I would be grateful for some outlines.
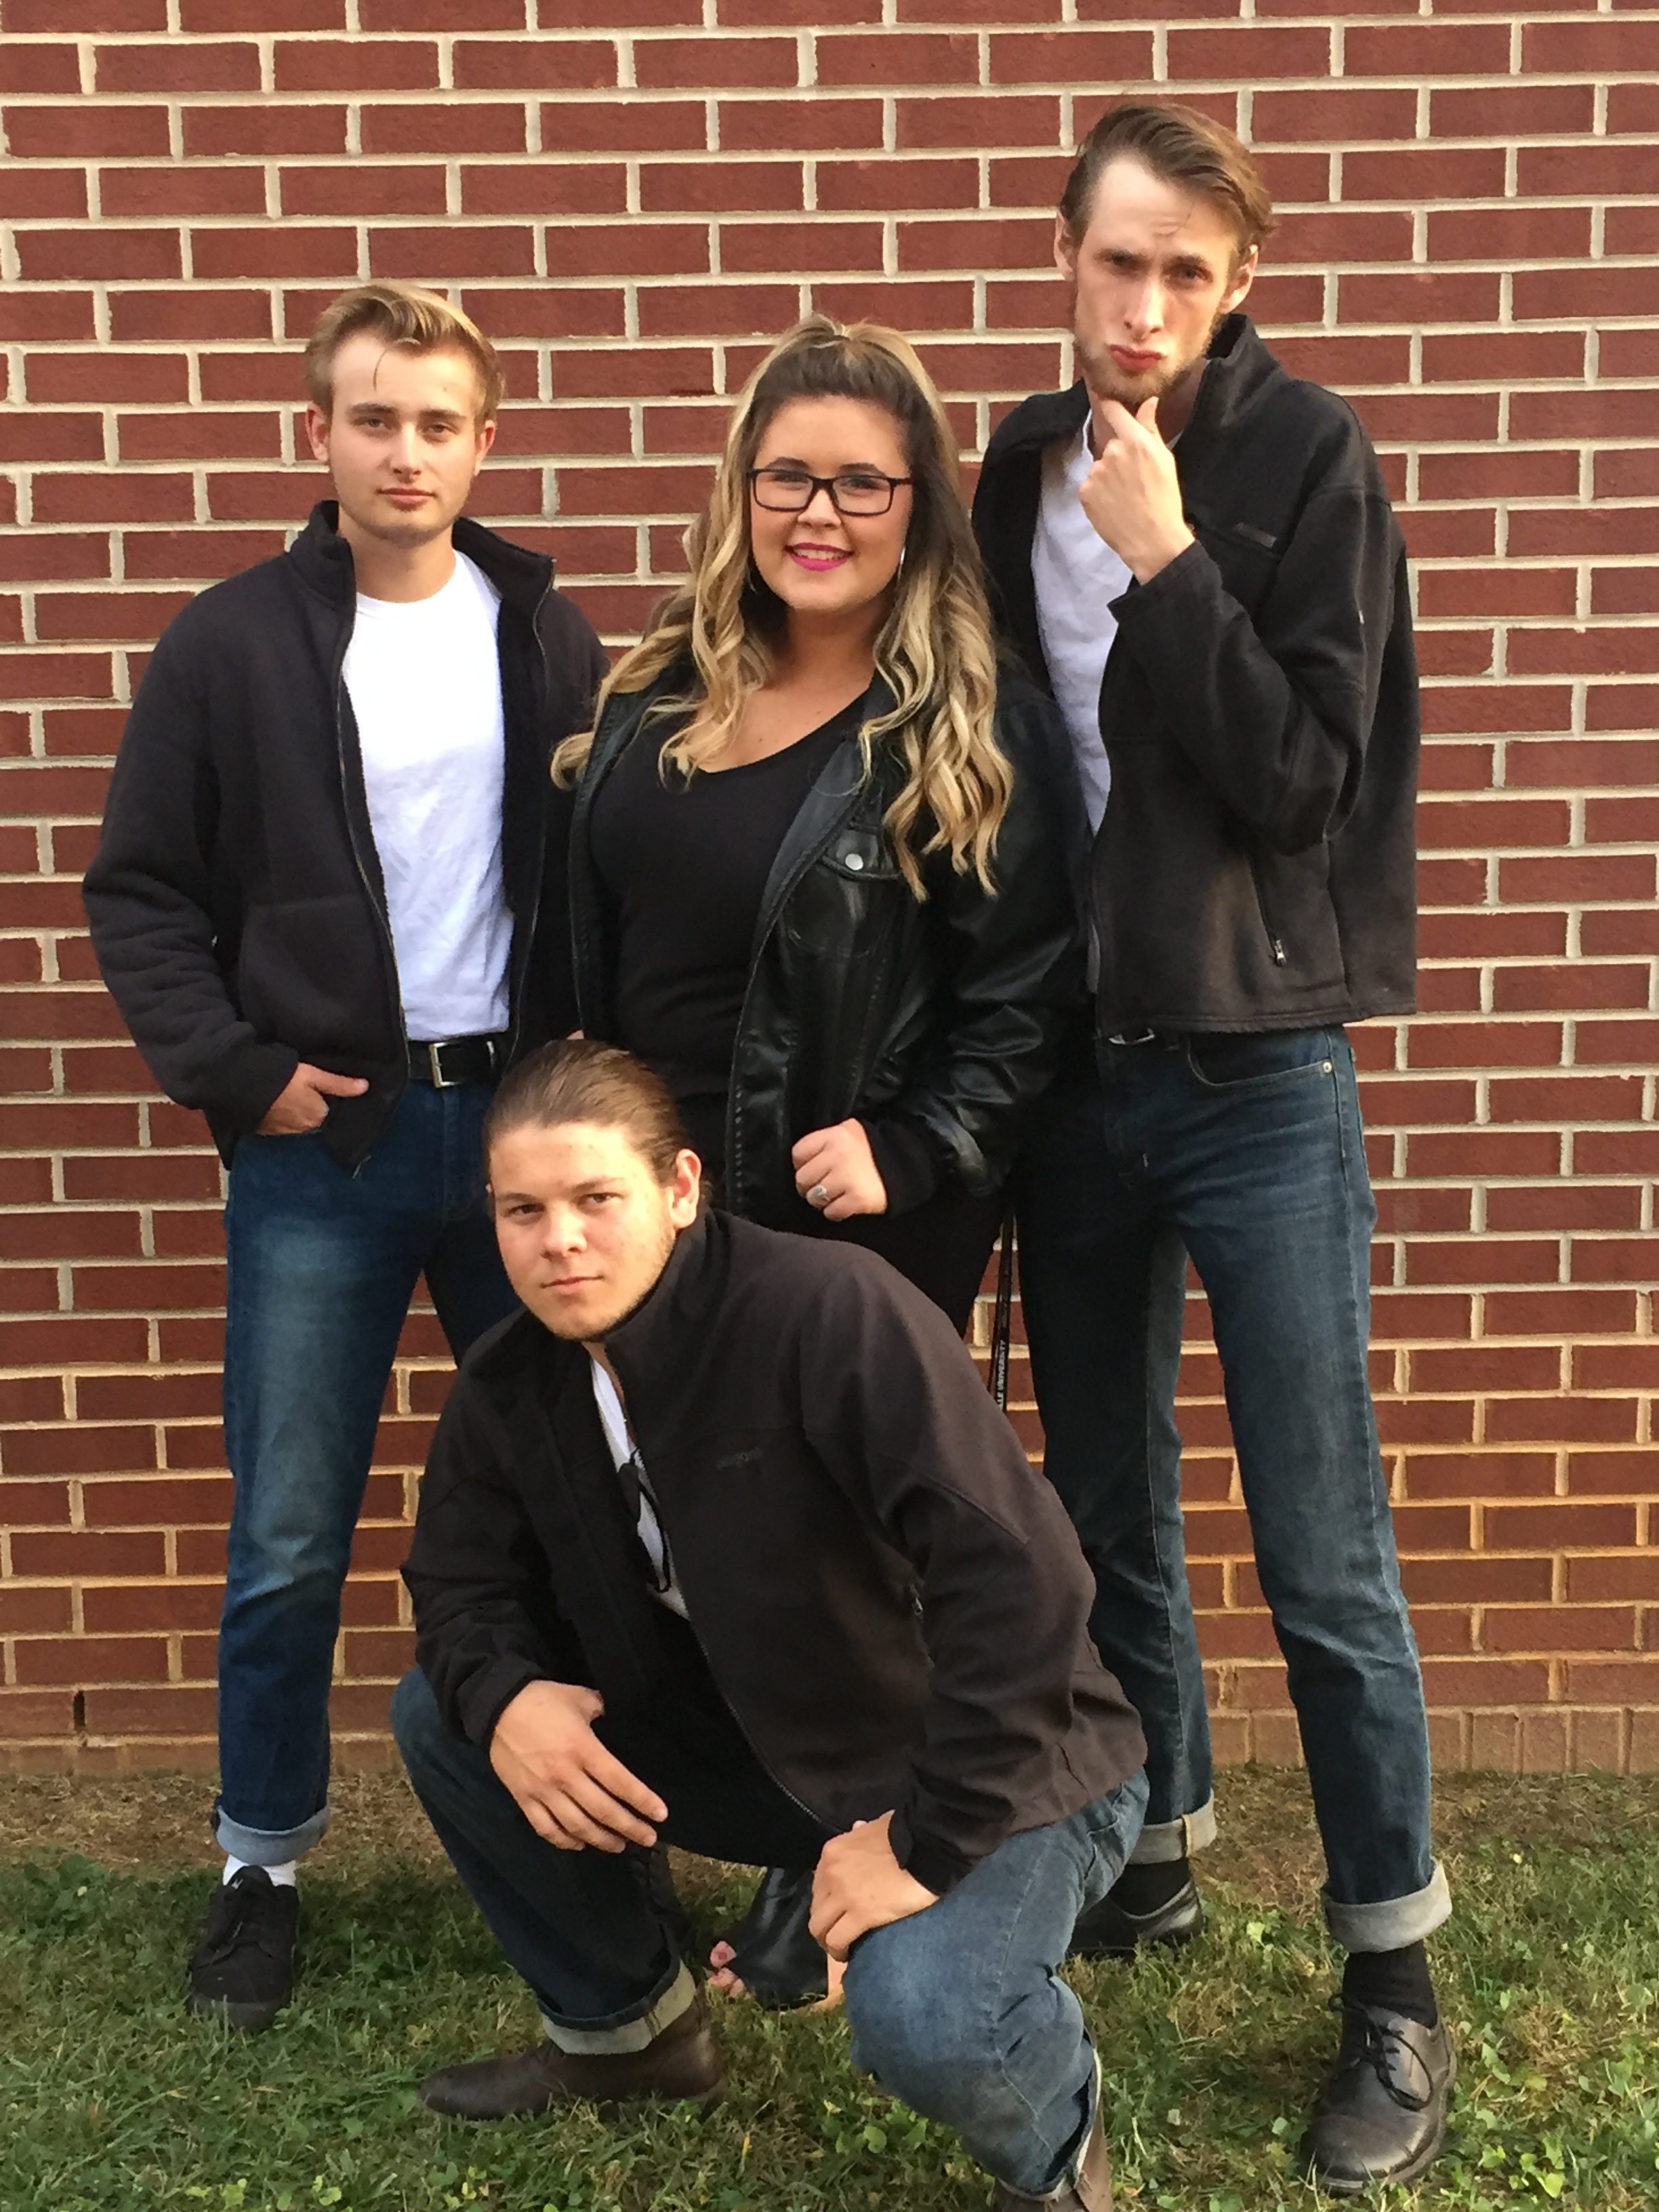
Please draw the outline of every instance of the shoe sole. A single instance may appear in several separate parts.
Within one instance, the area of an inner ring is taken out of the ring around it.
[[[187,1999],[187,2010],[194,2015],[220,2021],[244,2033],[257,2033],[270,2027],[289,2000],[257,2003],[202,1997],[192,1993]]]
[[[1384,2176],[1369,2177],[1362,2180],[1330,2178],[1310,2161],[1304,2160],[1304,2177],[1328,2197],[1359,2197],[1374,2188],[1407,2185],[1421,2178],[1440,2155],[1449,2132],[1449,2105],[1457,2078],[1456,2057],[1454,2051],[1447,2085],[1447,2116],[1431,2142],[1410,2163]]]
[[[646,2094],[636,2098],[592,2100],[550,2098],[544,2105],[514,2107],[507,2111],[479,2113],[458,2111],[422,2095],[422,2102],[437,2116],[469,2124],[485,2124],[501,2120],[536,2117],[550,2112],[571,2110],[579,2103],[591,2102],[597,2113],[605,2119],[647,2105],[666,2108],[690,2105],[701,2114],[708,2114],[720,2104],[726,2091],[724,2080],[706,2092],[682,2096]]]
[[[1201,1911],[1191,1924],[1134,1941],[1127,1946],[1090,1945],[1070,1948],[1067,1957],[1090,1960],[1109,1960],[1127,1963],[1151,1948],[1174,1950],[1185,1947],[1203,1933],[1205,1923]]]

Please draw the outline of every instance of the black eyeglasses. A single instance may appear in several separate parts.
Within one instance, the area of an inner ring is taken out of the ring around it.
[[[845,471],[830,477],[817,477],[789,466],[753,468],[748,472],[753,495],[758,506],[776,512],[804,512],[819,490],[826,489],[838,514],[858,516],[877,516],[890,511],[896,488],[914,482],[908,477],[892,477],[873,469]]]

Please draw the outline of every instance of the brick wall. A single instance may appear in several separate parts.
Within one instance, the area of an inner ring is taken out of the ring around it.
[[[296,345],[328,295],[372,273],[448,285],[505,344],[514,398],[477,509],[558,555],[565,582],[611,639],[625,638],[674,570],[731,394],[771,337],[808,305],[891,319],[920,337],[971,454],[1011,399],[1070,374],[1047,245],[1066,149],[1120,89],[1176,88],[1235,123],[1260,150],[1285,216],[1254,306],[1285,361],[1351,393],[1377,440],[1417,562],[1426,703],[1423,1016],[1358,1032],[1380,1195],[1375,1381],[1443,1760],[1495,1765],[1659,1765],[1659,1509],[1655,1503],[1656,852],[1659,841],[1659,461],[1656,463],[1659,10],[1583,3],[1516,15],[1480,0],[1180,0],[1139,18],[1130,0],[0,0],[0,1755],[21,1765],[131,1765],[211,1756],[213,1637],[228,1487],[216,1419],[221,1303],[219,1171],[198,1119],[158,1100],[94,976],[76,891],[126,703],[158,628],[202,585],[277,550],[319,487],[296,445]],[[1192,1547],[1223,1756],[1294,1757],[1294,1735],[1231,1479],[1217,1368],[1197,1303],[1188,1382]],[[389,1398],[340,1652],[337,1714],[346,1757],[376,1758],[386,1687],[407,1650],[396,1575],[416,1468],[446,1375],[434,1320],[415,1316]]]

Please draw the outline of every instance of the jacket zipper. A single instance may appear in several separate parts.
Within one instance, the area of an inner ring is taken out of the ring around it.
[[[406,1085],[409,1042],[389,918],[380,897],[376,895],[362,853],[347,770],[343,704],[343,664],[353,633],[355,613],[348,619],[337,658],[334,676],[337,751],[349,843],[355,865],[368,901],[378,921],[392,990],[398,1033],[403,1044],[404,1066],[397,1096]],[[366,1160],[352,1171],[360,1175]]]
[[[1282,939],[1273,931],[1269,919],[1264,890],[1255,854],[1252,851],[1249,862],[1252,883],[1261,922],[1274,964],[1281,966],[1286,965],[1287,956]]]
[[[543,854],[543,865],[536,869],[528,919],[523,936],[525,975],[533,954],[535,934],[538,924],[546,857]],[[550,676],[545,645],[539,629],[539,617],[552,592],[550,575],[532,613],[531,620],[543,673],[544,685],[544,708],[550,696]],[[520,983],[510,1008],[507,1042],[501,1065],[510,1064],[515,1054],[522,1025],[524,993]],[[510,993],[514,980],[509,973]],[[503,793],[506,788],[504,763]]]

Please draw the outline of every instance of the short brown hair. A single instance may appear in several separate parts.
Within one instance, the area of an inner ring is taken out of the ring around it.
[[[382,280],[355,288],[335,300],[320,316],[304,355],[304,374],[310,399],[326,415],[332,413],[334,358],[342,343],[363,331],[382,338],[386,344],[419,354],[453,350],[467,356],[477,371],[480,390],[477,421],[494,420],[505,397],[505,377],[493,344],[462,310],[438,293],[410,284]]]
[[[1182,185],[1218,203],[1231,219],[1238,238],[1237,256],[1240,259],[1268,235],[1276,224],[1270,193],[1249,150],[1233,132],[1196,109],[1170,100],[1125,102],[1109,110],[1094,125],[1082,144],[1060,200],[1059,212],[1071,238],[1078,240],[1086,228],[1100,175],[1112,159],[1133,155],[1164,181]]]
[[[672,1181],[678,1153],[690,1147],[676,1103],[663,1080],[640,1060],[620,1048],[578,1037],[543,1046],[517,1064],[503,1079],[487,1113],[483,1132],[485,1159],[500,1139],[524,1127],[548,1128],[580,1121],[622,1130],[646,1160],[659,1183]]]

